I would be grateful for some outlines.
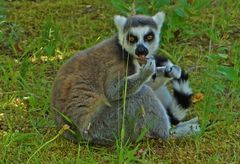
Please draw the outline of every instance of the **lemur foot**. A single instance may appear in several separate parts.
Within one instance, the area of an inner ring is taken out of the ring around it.
[[[200,132],[200,126],[198,122],[198,118],[196,117],[192,119],[191,120],[179,123],[176,127],[177,128],[171,129],[170,134],[172,137],[176,137],[177,138],[186,136],[190,135],[194,135]]]

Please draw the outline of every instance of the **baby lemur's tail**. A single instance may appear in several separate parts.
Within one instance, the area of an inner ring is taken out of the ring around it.
[[[187,108],[189,108],[191,104],[191,101],[193,93],[192,90],[189,85],[188,80],[188,74],[183,71],[182,71],[181,75],[179,79],[174,79],[171,81],[173,86],[173,100],[171,104],[168,108],[167,111],[170,118],[171,123],[174,125],[178,124],[185,116],[187,112]]]

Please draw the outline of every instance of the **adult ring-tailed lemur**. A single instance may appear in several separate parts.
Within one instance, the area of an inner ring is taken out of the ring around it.
[[[177,137],[195,133],[200,130],[197,118],[182,122],[186,114],[191,102],[191,98],[193,93],[188,83],[188,75],[168,59],[155,54],[159,46],[161,28],[164,21],[165,14],[162,11],[151,17],[149,16],[137,15],[128,17],[118,16],[114,16],[114,21],[118,31],[117,35],[79,53],[69,59],[61,68],[58,73],[53,87],[52,100],[52,107],[55,111],[56,123],[60,127],[67,123],[71,130],[64,133],[67,138],[74,141],[84,140],[94,144],[109,145],[114,144],[116,140],[119,136],[119,132],[122,127],[123,113],[125,113],[124,121],[125,139],[134,142],[145,129],[145,136],[149,137],[166,139],[172,136]],[[165,84],[170,80],[173,88],[173,97],[170,93]],[[177,126],[171,129],[171,125]],[[125,91],[126,97],[123,95]]]

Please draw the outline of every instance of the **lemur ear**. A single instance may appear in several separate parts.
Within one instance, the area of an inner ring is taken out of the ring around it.
[[[124,26],[126,22],[127,18],[123,16],[116,15],[114,18],[114,20],[115,24],[119,31],[123,31]]]
[[[162,26],[165,19],[165,13],[163,12],[159,12],[151,18],[153,18],[153,19],[156,23],[159,29],[161,29]]]

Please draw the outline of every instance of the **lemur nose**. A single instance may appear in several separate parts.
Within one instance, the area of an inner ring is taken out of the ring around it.
[[[137,47],[135,51],[135,53],[137,56],[144,55],[146,56],[148,54],[148,50],[144,45],[140,44],[138,45],[137,46]]]

